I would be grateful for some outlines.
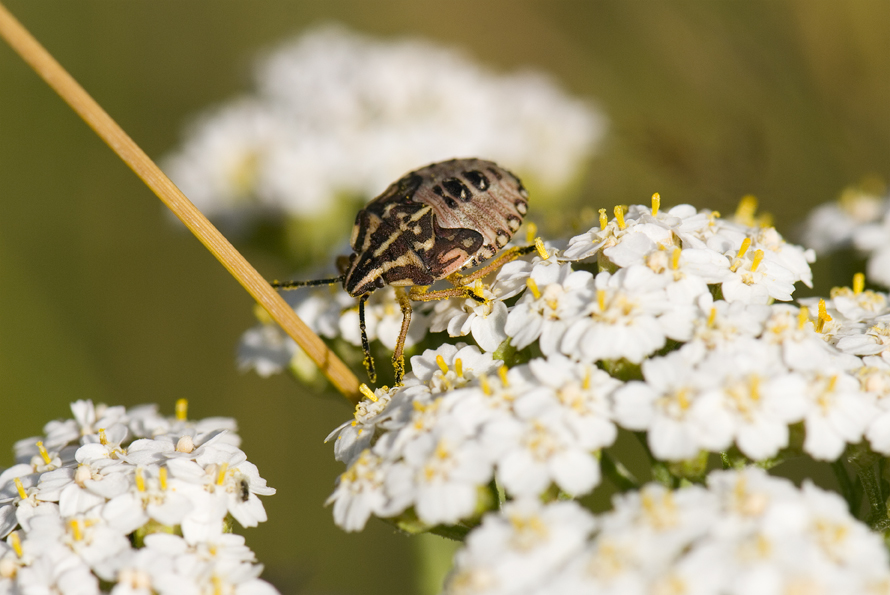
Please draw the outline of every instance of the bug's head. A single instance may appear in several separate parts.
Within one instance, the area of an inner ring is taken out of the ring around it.
[[[368,270],[369,266],[362,266],[363,264],[367,265],[367,259],[359,259],[357,254],[353,253],[349,258],[348,266],[345,273],[344,288],[350,296],[357,297],[384,287],[385,283],[380,270],[376,269]]]

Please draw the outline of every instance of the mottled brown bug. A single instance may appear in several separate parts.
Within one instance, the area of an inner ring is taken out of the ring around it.
[[[409,173],[391,185],[357,214],[350,242],[353,252],[344,263],[339,277],[305,282],[272,283],[281,290],[305,286],[341,283],[351,296],[359,298],[359,313],[365,364],[372,382],[376,379],[365,328],[364,306],[371,293],[387,285],[395,286],[403,318],[400,335],[393,356],[396,384],[400,385],[404,374],[404,343],[411,317],[411,301],[431,301],[457,297],[485,301],[469,285],[509,261],[535,250],[534,246],[512,248],[470,275],[461,275],[460,271],[489,261],[508,243],[521,224],[528,207],[528,193],[514,174],[490,161],[471,158],[435,163]],[[429,285],[446,278],[454,287],[428,292]]]

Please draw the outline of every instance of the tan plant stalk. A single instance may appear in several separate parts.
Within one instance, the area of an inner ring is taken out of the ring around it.
[[[12,15],[0,1],[0,35],[61,97],[173,212],[266,311],[297,343],[319,367],[332,384],[351,402],[356,403],[360,400],[359,383],[355,375],[295,313],[281,297],[119,126]]]

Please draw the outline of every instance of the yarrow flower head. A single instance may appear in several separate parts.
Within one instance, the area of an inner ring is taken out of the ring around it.
[[[806,482],[800,490],[785,479],[772,478],[760,469],[711,473],[706,485],[673,490],[651,483],[637,492],[616,497],[611,511],[596,517],[573,502],[543,503],[519,500],[506,504],[500,512],[487,514],[459,553],[445,590],[448,595],[528,594],[645,593],[822,593],[842,594],[885,593],[890,581],[887,553],[879,537],[850,515],[842,498]]]
[[[206,215],[244,226],[244,215],[283,214],[296,218],[317,217],[335,208],[339,197],[356,197],[367,200],[379,194],[394,179],[421,163],[477,154],[509,164],[539,191],[557,197],[576,177],[605,131],[604,117],[589,104],[566,96],[551,79],[538,72],[500,74],[477,64],[462,53],[421,39],[380,40],[328,24],[310,31],[264,56],[255,66],[256,91],[209,111],[194,122],[181,147],[165,158],[167,172]]]
[[[862,187],[850,187],[843,192],[837,201],[821,205],[810,214],[805,223],[802,235],[803,242],[821,254],[826,255],[839,249],[852,248],[867,257],[866,273],[871,281],[890,288],[890,197],[884,188],[871,187],[867,184]]]
[[[45,435],[16,442],[17,464],[0,474],[0,537],[6,537],[5,549],[0,549],[0,593],[75,593],[87,595],[106,593],[249,593],[259,595],[278,593],[272,586],[258,578],[262,569],[240,536],[228,534],[231,517],[247,528],[267,519],[259,496],[274,494],[239,448],[235,422],[227,417],[188,421],[185,400],[178,402],[176,417],[164,417],[153,405],[132,408],[97,406],[90,401],[72,402],[73,419],[50,422],[44,427]]]

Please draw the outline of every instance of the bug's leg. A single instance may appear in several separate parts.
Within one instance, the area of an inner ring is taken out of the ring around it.
[[[412,309],[408,294],[404,289],[397,287],[396,294],[403,317],[401,328],[397,343],[392,358],[395,374],[394,386],[401,386],[405,371],[404,352],[404,347],[412,314]]]
[[[366,293],[359,297],[359,322],[362,346],[364,357],[363,363],[367,371],[371,383],[376,383],[376,373],[372,356],[371,357],[369,342],[367,337],[365,317],[365,304],[370,297],[370,293]]]
[[[447,289],[432,291],[426,291],[425,288],[417,288],[416,286],[411,288],[408,297],[410,300],[424,302],[437,301],[454,297],[465,298],[469,298],[481,303],[485,303],[486,299],[481,292],[481,288],[464,286],[455,287]]]
[[[415,285],[408,294],[408,298],[417,302],[434,302],[454,297],[459,297],[464,298],[471,297],[477,301],[485,302],[485,298],[477,295],[473,289],[468,287],[452,287],[448,289],[441,289],[434,291],[425,291],[426,288],[417,288]]]
[[[508,263],[522,256],[529,254],[538,250],[537,243],[529,246],[514,247],[508,250],[490,262],[482,268],[468,275],[459,275],[455,274],[448,277],[448,280],[457,286],[465,286],[477,280],[483,278],[495,270]]]
[[[345,275],[340,277],[305,281],[288,281],[280,282],[276,280],[271,283],[272,287],[279,290],[287,290],[301,287],[331,285],[344,283]]]

